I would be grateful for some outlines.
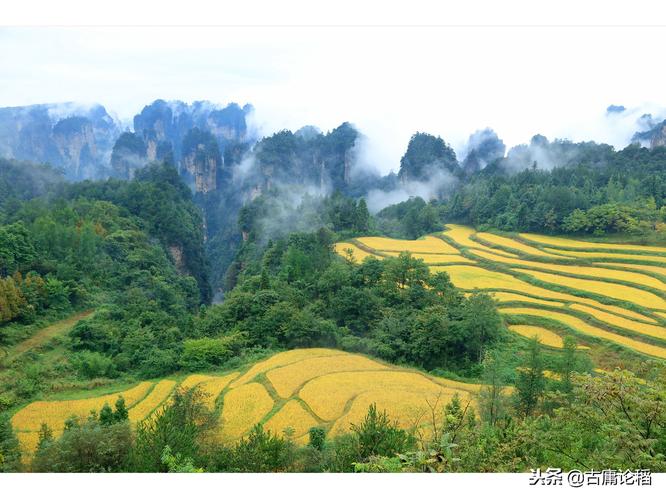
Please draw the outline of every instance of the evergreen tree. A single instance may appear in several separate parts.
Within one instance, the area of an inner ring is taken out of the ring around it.
[[[538,339],[535,337],[530,340],[527,352],[524,358],[524,365],[519,369],[516,384],[516,407],[519,413],[525,416],[532,415],[536,410],[543,394],[545,387],[545,378],[543,372],[543,364],[542,345]]]

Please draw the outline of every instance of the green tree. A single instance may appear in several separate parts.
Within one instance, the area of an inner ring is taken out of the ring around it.
[[[414,438],[408,433],[397,425],[397,422],[391,422],[386,411],[378,412],[376,404],[371,404],[363,421],[359,424],[352,424],[351,428],[352,432],[358,440],[359,463],[373,456],[380,456],[391,457],[398,453],[405,451],[414,444]]]
[[[543,363],[542,346],[537,337],[533,337],[529,342],[527,351],[523,358],[524,364],[519,368],[516,383],[516,407],[520,414],[526,416],[530,416],[535,412],[542,397],[545,387],[545,380],[543,372]]]
[[[479,406],[483,420],[494,426],[508,414],[509,407],[506,392],[507,373],[500,355],[497,351],[486,350],[482,362],[484,384],[479,392]]]

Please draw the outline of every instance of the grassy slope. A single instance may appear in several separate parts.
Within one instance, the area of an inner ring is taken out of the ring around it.
[[[66,334],[81,320],[89,317],[93,314],[93,310],[86,311],[77,313],[72,315],[65,319],[56,322],[46,327],[39,330],[28,338],[12,347],[6,348],[6,355],[2,362],[6,364],[11,362],[26,352],[40,347],[52,339]]]

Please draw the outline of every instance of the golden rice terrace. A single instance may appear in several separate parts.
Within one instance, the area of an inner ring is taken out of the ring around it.
[[[573,239],[527,234],[502,235],[480,232],[468,227],[448,224],[445,231],[413,241],[374,237],[361,238],[338,244],[335,251],[358,262],[370,257],[383,258],[399,255],[400,251],[409,251],[413,257],[423,259],[433,272],[447,271],[455,286],[467,292],[484,291],[493,295],[512,333],[523,337],[537,335],[548,347],[561,348],[564,335],[574,335],[583,348],[609,344],[645,356],[666,359],[666,248],[631,244],[593,243]]]
[[[313,348],[292,350],[277,354],[242,371],[218,375],[193,374],[180,379],[173,377],[157,381],[145,381],[128,388],[99,397],[64,400],[36,401],[25,406],[13,416],[12,423],[25,454],[30,457],[37,447],[40,426],[45,423],[58,435],[63,432],[66,420],[72,415],[84,418],[92,411],[99,411],[105,402],[112,405],[121,394],[129,409],[130,422],[136,423],[153,416],[178,388],[187,389],[198,387],[205,395],[207,404],[217,417],[219,439],[223,442],[232,442],[247,434],[255,425],[261,423],[266,429],[279,434],[287,433],[298,442],[305,441],[310,427],[320,426],[331,435],[349,431],[350,424],[360,422],[367,412],[369,404],[374,403],[406,428],[426,427],[431,417],[431,407],[440,412],[457,392],[463,402],[472,402],[480,386],[446,379],[376,361],[361,355],[351,354],[332,349]]]

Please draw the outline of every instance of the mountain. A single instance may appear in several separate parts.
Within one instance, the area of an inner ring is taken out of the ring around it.
[[[109,178],[132,179],[137,170],[155,160],[168,160],[177,165],[183,177],[197,193],[217,190],[218,170],[238,157],[256,139],[248,129],[247,116],[254,109],[248,104],[242,107],[234,103],[222,107],[206,101],[199,101],[189,104],[179,101],[156,100],[142,109],[133,119],[134,131],[123,130],[119,121],[111,116],[101,104],[83,105],[75,103],[60,103],[0,108],[0,157],[49,164],[61,171],[67,180],[102,179]]]
[[[58,104],[41,104],[28,106],[0,108],[0,157],[11,158],[41,163],[48,163],[62,171],[66,178],[72,180],[105,178],[113,144],[120,133],[120,124],[99,104],[88,106],[72,103],[60,103]]]
[[[226,150],[232,156],[235,149],[251,143],[256,139],[248,130],[247,117],[253,110],[251,105],[247,104],[241,108],[238,104],[232,103],[223,108],[206,101],[197,101],[189,105],[180,101],[172,101],[156,100],[135,116],[133,121],[134,131],[132,138],[126,137],[113,149],[117,152],[112,161],[112,168],[115,174],[126,175],[131,178],[135,169],[151,161],[169,159],[179,166],[181,174],[196,193],[205,193],[217,190],[218,170],[224,168]]]
[[[634,134],[632,141],[640,143],[642,145],[652,148],[663,146],[666,146],[666,120],[656,123],[651,123],[651,127],[647,130],[642,132],[638,132]]]

